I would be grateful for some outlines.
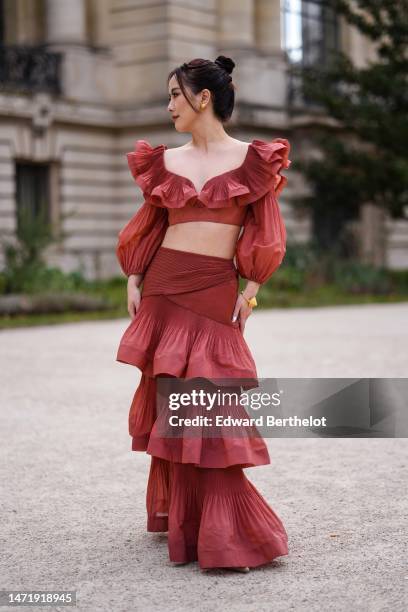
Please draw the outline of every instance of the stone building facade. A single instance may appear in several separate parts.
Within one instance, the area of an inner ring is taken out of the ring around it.
[[[214,58],[221,53],[232,57],[236,63],[234,81],[237,87],[236,109],[226,131],[240,139],[287,137],[292,145],[291,160],[309,153],[308,141],[312,120],[306,106],[295,114],[289,112],[288,100],[293,92],[288,77],[288,64],[308,55],[318,58],[330,44],[341,45],[357,64],[366,61],[372,52],[369,43],[340,20],[323,15],[318,0],[98,0],[0,0],[1,69],[0,74],[0,235],[12,239],[16,232],[17,210],[24,203],[36,210],[45,207],[56,235],[65,234],[63,241],[47,248],[47,261],[68,271],[80,268],[88,278],[107,278],[120,272],[114,253],[118,232],[142,202],[142,195],[129,173],[124,153],[132,150],[136,139],[145,138],[154,145],[165,142],[169,147],[182,145],[190,136],[176,133],[167,109],[166,75],[175,66],[194,57]],[[386,237],[384,256],[386,265],[394,268],[408,266],[408,245],[406,222],[386,219],[380,230]],[[290,180],[280,199],[288,230],[288,240],[306,241],[310,234],[310,222],[293,214],[290,204],[291,196],[305,189],[302,177],[291,171]],[[367,249],[377,242],[376,212],[366,209],[364,220],[368,227]]]

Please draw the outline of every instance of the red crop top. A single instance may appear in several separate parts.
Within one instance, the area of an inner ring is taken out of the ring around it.
[[[288,179],[280,173],[283,168],[288,168],[291,163],[289,159],[290,145],[286,139],[278,138],[268,142],[256,139],[249,144],[245,160],[239,167],[210,178],[198,194],[191,180],[166,169],[163,152],[168,148],[163,144],[153,147],[145,140],[137,140],[135,150],[126,154],[129,167],[133,177],[143,192],[145,202],[119,233],[116,254],[122,270],[126,275],[144,273],[164,237],[168,226],[189,221],[207,221],[244,226],[244,230],[236,244],[235,258],[238,271],[243,278],[263,284],[281,264],[286,251],[286,230],[277,199]]]
[[[245,208],[234,203],[230,205],[232,206],[215,209],[208,208],[198,200],[181,208],[168,208],[168,222],[169,226],[179,223],[194,221],[209,221],[219,223],[241,226],[243,225],[246,212]]]

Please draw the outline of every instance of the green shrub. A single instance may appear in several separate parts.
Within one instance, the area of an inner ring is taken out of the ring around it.
[[[391,293],[394,287],[393,282],[388,272],[385,268],[376,268],[372,266],[358,262],[346,262],[338,261],[334,269],[334,283],[340,288],[348,293],[357,294],[363,294],[367,293],[383,295]]]
[[[5,264],[5,270],[1,273],[0,282],[0,293],[4,294],[17,293],[26,293],[31,294],[43,292],[64,292],[87,288],[93,284],[85,280],[81,272],[77,271],[66,273],[55,267],[48,266],[44,260],[43,254],[46,246],[58,242],[68,234],[61,232],[58,238],[53,233],[51,226],[47,221],[45,212],[46,208],[45,203],[35,215],[28,206],[22,206],[19,210],[16,237],[15,243],[10,243],[3,239],[1,242],[4,254]]]

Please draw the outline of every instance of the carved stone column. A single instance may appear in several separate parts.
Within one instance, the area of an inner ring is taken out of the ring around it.
[[[386,218],[385,211],[379,207],[371,203],[367,203],[361,207],[360,227],[361,237],[360,254],[362,262],[371,264],[375,266],[381,266],[385,265],[386,244],[386,231],[385,224]]]
[[[253,49],[254,44],[254,0],[219,0],[218,8],[219,24],[219,36],[218,41],[220,49],[231,50]]]
[[[55,43],[59,45],[72,44],[86,44],[87,40],[86,31],[86,17],[84,0],[47,0],[46,5],[46,38],[48,43]]]
[[[281,44],[281,4],[280,0],[256,0],[255,7],[255,21],[256,43],[257,49],[262,53],[270,55],[283,55]]]
[[[51,50],[61,52],[63,59],[61,71],[62,92],[64,96],[78,102],[100,102],[111,99],[115,96],[116,89],[112,58],[108,49],[96,54],[89,39],[87,5],[86,0],[46,0],[46,41]],[[101,1],[100,10],[107,10],[107,4]]]

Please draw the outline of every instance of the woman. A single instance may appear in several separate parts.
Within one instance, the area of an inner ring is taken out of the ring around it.
[[[227,135],[222,125],[230,118],[234,104],[234,87],[231,75],[235,63],[229,58],[220,55],[215,61],[196,59],[170,72],[168,79],[169,110],[178,132],[192,133],[192,141],[173,150],[162,144],[154,147],[145,140],[137,141],[134,151],[127,154],[130,171],[143,192],[145,202],[120,233],[116,253],[122,269],[128,277],[128,309],[132,320],[120,342],[116,360],[139,367],[142,374],[130,408],[129,427],[133,450],[145,451],[152,456],[146,496],[148,531],[168,531],[169,559],[179,565],[198,560],[201,569],[220,567],[246,572],[288,552],[286,532],[279,518],[244,474],[243,468],[271,463],[263,437],[254,435],[254,428],[244,427],[233,435],[223,430],[209,436],[203,428],[184,428],[175,436],[166,430],[164,412],[158,413],[163,393],[158,393],[159,383],[202,379],[209,386],[222,380],[233,389],[257,387],[256,366],[243,336],[246,321],[255,305],[257,291],[281,263],[285,253],[287,235],[276,198],[288,180],[279,171],[290,166],[288,140],[242,142]],[[240,415],[245,411],[240,405],[222,406],[218,413]],[[248,281],[244,290],[239,293],[239,274]],[[189,404],[189,415],[205,413]]]

